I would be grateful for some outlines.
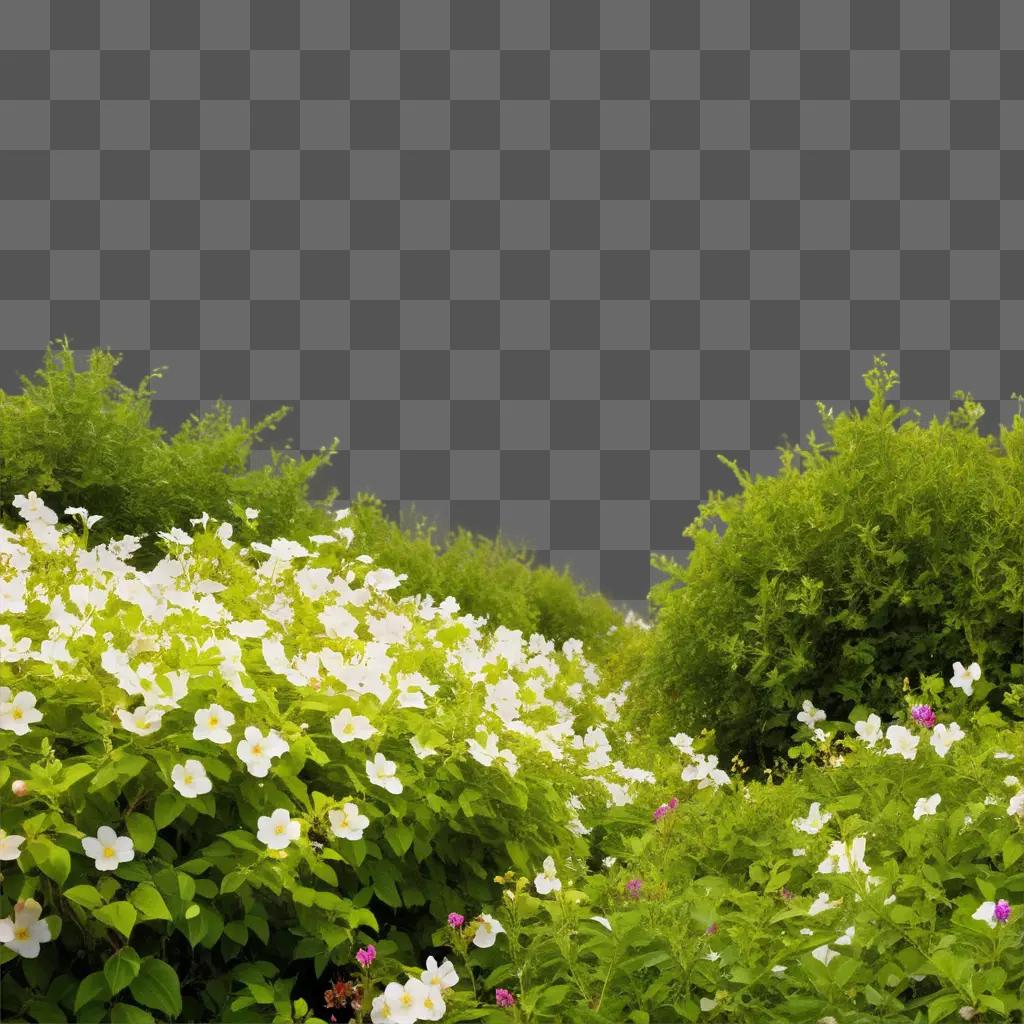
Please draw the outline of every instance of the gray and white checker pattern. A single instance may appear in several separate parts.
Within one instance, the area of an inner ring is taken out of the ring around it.
[[[35,367],[47,338],[67,333],[80,350],[100,343],[125,352],[125,378],[165,365],[157,416],[169,427],[220,395],[254,418],[285,402],[296,409],[275,437],[306,451],[341,436],[334,481],[345,495],[372,489],[396,508],[411,501],[440,523],[514,535],[640,611],[651,579],[649,550],[686,554],[680,532],[710,488],[736,489],[717,451],[757,473],[777,469],[776,445],[818,427],[816,399],[841,409],[865,402],[862,374],[882,351],[903,377],[897,395],[929,417],[949,410],[952,390],[963,386],[987,405],[986,430],[1011,419],[1024,378],[1024,4],[1013,0],[204,0],[0,0],[0,387]]]

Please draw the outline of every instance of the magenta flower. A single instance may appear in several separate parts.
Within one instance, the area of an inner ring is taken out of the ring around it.
[[[653,815],[654,821],[658,821],[665,817],[669,813],[670,809],[667,804],[662,804],[654,810]]]
[[[718,933],[718,926],[716,922],[712,922],[706,929],[706,934],[713,935]]]
[[[460,929],[465,924],[465,916],[457,912],[453,912],[449,914],[447,919],[449,926],[455,929]]]
[[[1001,899],[996,902],[994,910],[994,916],[997,921],[1002,923],[1007,921],[1011,915],[1012,909],[1008,901],[1004,899]]]
[[[932,729],[936,724],[937,718],[932,708],[928,705],[915,705],[911,711],[912,718],[919,724],[925,728]]]
[[[643,883],[641,879],[631,879],[626,884],[626,891],[629,896],[634,899],[639,899]]]
[[[672,797],[668,802],[668,806],[670,810],[674,810],[678,805],[679,801],[676,797]]]
[[[376,950],[374,945],[368,945],[367,947],[359,949],[356,954],[356,958],[359,963],[364,969],[369,967],[373,963],[376,958]]]
[[[498,988],[495,992],[495,1000],[498,1007],[505,1008],[510,1008],[516,1005],[516,998],[512,992],[503,988]]]

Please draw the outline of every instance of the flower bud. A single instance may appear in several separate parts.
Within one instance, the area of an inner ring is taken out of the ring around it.
[[[15,797],[23,797],[29,794],[29,784],[24,780],[18,779],[13,782],[11,788],[12,792]]]

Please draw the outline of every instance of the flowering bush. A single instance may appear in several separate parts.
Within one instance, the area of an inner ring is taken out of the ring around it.
[[[462,615],[454,598],[391,597],[401,577],[347,550],[353,534],[344,522],[305,541],[238,542],[231,525],[200,517],[192,534],[174,528],[160,536],[167,553],[147,572],[131,566],[140,540],[127,536],[89,547],[87,510],[67,509],[81,534],[31,493],[14,502],[26,526],[0,532],[0,784],[11,793],[0,806],[2,877],[0,955],[4,1012],[37,1020],[144,1021],[160,1016],[225,1021],[290,1020],[307,1012],[291,1000],[298,970],[318,978],[366,944],[381,971],[418,958],[449,908],[488,901],[495,871],[539,869],[554,850],[562,864],[586,858],[584,817],[626,805],[654,776],[621,763],[604,728],[618,717],[622,696],[605,690],[577,640],[555,644]]]
[[[884,399],[898,379],[879,356],[864,378],[871,397],[866,413],[833,413],[818,405],[830,442],[783,449],[779,474],[752,479],[728,461],[742,488],[728,498],[714,491],[685,533],[695,544],[685,568],[661,557],[655,563],[669,575],[650,595],[660,607],[642,681],[648,703],[658,697],[669,718],[666,729],[713,727],[723,752],[741,751],[748,760],[768,765],[786,751],[790,709],[809,698],[834,718],[845,718],[859,701],[887,714],[900,705],[899,680],[907,676],[915,687],[924,675],[934,674],[950,650],[972,649],[985,666],[993,707],[1009,692],[1024,711],[1024,655],[1021,643],[1021,612],[1024,600],[1024,415],[994,438],[977,431],[983,408],[966,396],[962,407],[927,426],[898,420],[914,410],[897,410]],[[646,709],[636,707],[636,724],[645,721]]]

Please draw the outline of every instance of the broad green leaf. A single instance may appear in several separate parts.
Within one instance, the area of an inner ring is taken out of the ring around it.
[[[140,967],[140,958],[132,947],[125,946],[104,962],[103,972],[111,994],[115,995],[131,982],[138,974]]]
[[[100,894],[93,885],[78,885],[62,891],[62,897],[88,909],[94,909],[100,906],[103,900]]]
[[[154,1024],[154,1018],[149,1012],[131,1004],[123,1003],[116,1003],[111,1009],[110,1024]]]
[[[139,974],[130,984],[130,990],[134,998],[140,1003],[171,1017],[179,1015],[182,1009],[182,1001],[178,976],[171,966],[159,959],[148,957],[142,963]]]
[[[176,793],[168,790],[160,794],[156,799],[153,812],[154,824],[158,830],[168,825],[177,818],[185,806],[185,799]]]
[[[244,923],[238,920],[227,922],[224,927],[224,934],[232,941],[244,947],[248,937],[248,930]]]
[[[132,903],[138,910],[143,920],[172,920],[172,916],[163,898],[155,887],[148,882],[137,887],[132,893],[130,898]]]
[[[225,875],[221,882],[220,889],[220,893],[231,893],[237,891],[245,882],[248,875],[248,871],[240,870],[234,870]]]
[[[127,938],[129,937],[138,917],[136,908],[126,901],[117,901],[106,906],[99,908],[93,913],[97,920],[114,928]]]
[[[76,1013],[86,1004],[93,1001],[106,1001],[112,993],[104,972],[93,972],[84,978],[79,985],[76,993],[73,1007]]]
[[[414,837],[413,829],[402,823],[397,823],[386,827],[385,834],[387,841],[397,855],[403,856],[410,847]]]
[[[156,837],[156,828],[153,821],[148,815],[138,812],[133,812],[126,820],[127,830],[134,843],[137,852],[146,853],[152,850]]]
[[[94,766],[83,763],[77,763],[65,767],[54,787],[57,792],[64,792],[76,783],[90,775],[94,772]]]
[[[30,840],[26,845],[29,852],[42,872],[59,884],[63,883],[70,873],[71,864],[70,855],[63,847],[58,846],[48,839],[41,838],[34,840]]]

